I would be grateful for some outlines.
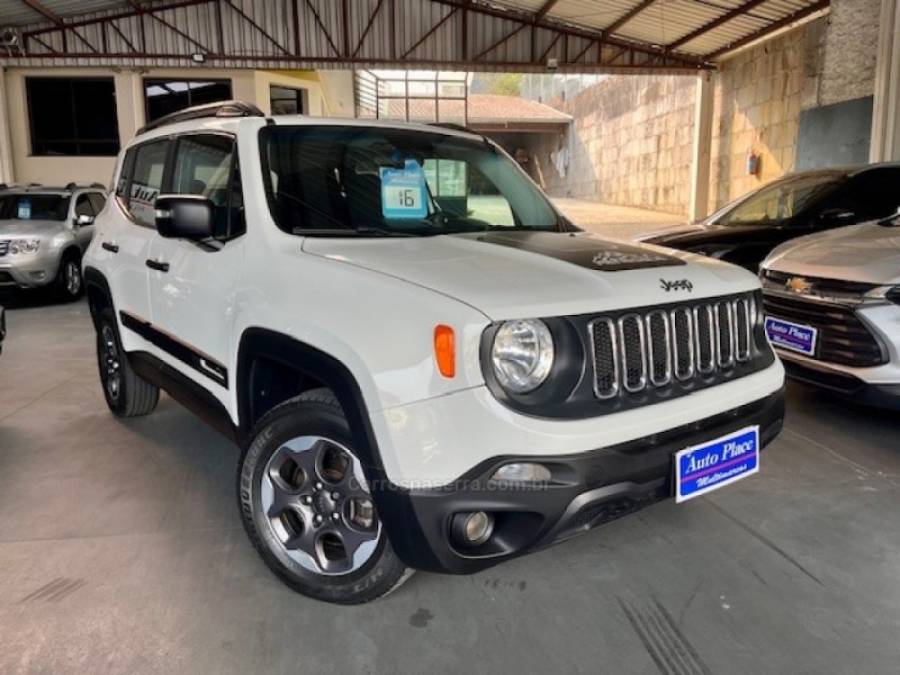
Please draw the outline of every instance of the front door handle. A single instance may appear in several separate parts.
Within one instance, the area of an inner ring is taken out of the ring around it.
[[[118,245],[108,242],[102,242],[102,248],[110,252],[114,253],[118,253],[119,249]]]
[[[169,272],[169,263],[151,259],[146,259],[146,267],[162,272]]]

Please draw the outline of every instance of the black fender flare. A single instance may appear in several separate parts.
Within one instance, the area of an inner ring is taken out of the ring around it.
[[[249,444],[253,417],[250,398],[250,385],[253,357],[258,356],[281,363],[315,379],[333,391],[347,418],[355,448],[359,453],[376,507],[395,552],[408,566],[428,568],[439,564],[428,546],[410,500],[409,491],[391,482],[387,476],[367,406],[356,378],[345,364],[326,352],[281,333],[261,328],[248,328],[241,336],[238,352],[237,375],[235,382],[237,389],[240,437]]]
[[[95,304],[91,299],[91,292],[98,293],[102,295],[115,315],[113,298],[108,281],[101,271],[91,266],[87,266],[83,268],[82,275],[85,288],[88,292],[89,308],[93,322],[96,328],[99,318],[97,315],[97,308]]]

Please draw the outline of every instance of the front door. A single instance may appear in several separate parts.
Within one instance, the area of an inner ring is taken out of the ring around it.
[[[229,356],[233,343],[234,296],[243,261],[245,238],[244,212],[235,141],[231,135],[206,133],[185,135],[176,139],[167,193],[201,195],[213,202],[215,234],[209,241],[201,242],[164,238],[156,234],[151,241],[149,281],[153,326],[160,334],[164,361],[203,386],[228,406],[228,390],[233,387],[234,373],[230,372]]]

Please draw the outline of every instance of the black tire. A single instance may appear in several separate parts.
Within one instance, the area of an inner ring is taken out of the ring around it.
[[[147,415],[155,409],[159,399],[159,388],[147,382],[135,373],[130,364],[126,353],[122,347],[115,319],[111,310],[105,309],[100,312],[97,327],[97,349],[98,367],[105,398],[109,409],[118,417],[126,418]]]
[[[79,298],[84,292],[84,282],[82,277],[81,262],[80,255],[74,251],[68,251],[62,257],[53,286],[57,296],[66,301],[73,301]]]
[[[321,439],[304,454],[322,457],[322,451],[315,448],[333,443],[339,454],[346,450],[357,458],[348,424],[339,404],[329,390],[319,389],[302,394],[275,407],[258,422],[244,449],[238,472],[238,498],[244,526],[252,543],[270,569],[292,589],[314,599],[340,604],[361,604],[382,597],[400,586],[412,573],[394,553],[384,528],[378,523],[373,504],[368,503],[366,511],[377,529],[366,549],[371,552],[358,567],[330,574],[323,571],[315,555],[308,556],[304,566],[297,558],[306,556],[300,545],[291,547],[279,539],[280,516],[270,516],[274,511],[263,506],[263,480],[271,480],[276,453],[285,453],[285,444],[311,438]],[[299,501],[305,490],[311,490],[312,505],[299,518],[299,529],[304,534],[311,529],[310,539],[316,543],[315,551],[323,549],[322,541],[331,522],[326,505],[321,525],[311,525],[313,511],[320,518],[317,488],[322,488],[321,480],[326,481],[323,492],[332,490],[321,472],[309,474],[301,469],[296,493],[285,491]],[[336,512],[347,513],[340,501],[335,501],[331,515],[336,518],[335,529],[349,531],[345,515],[335,516]],[[358,562],[350,556],[344,559],[348,567]],[[344,499],[344,493],[336,491],[332,494]],[[319,460],[313,459],[317,468],[322,466]],[[363,484],[360,489],[368,494]],[[353,470],[345,466],[344,472]]]

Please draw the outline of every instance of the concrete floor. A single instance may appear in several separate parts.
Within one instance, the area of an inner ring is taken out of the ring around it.
[[[651,210],[607,204],[591,200],[567,198],[553,198],[553,202],[573,223],[587,230],[615,237],[628,238],[636,234],[686,223],[686,217]]]
[[[29,300],[9,312],[9,340],[0,359],[0,673],[291,673],[596,672],[680,675],[759,673],[897,673],[900,656],[900,431],[895,416],[854,408],[801,386],[790,386],[788,427],[762,458],[762,474],[685,505],[665,502],[560,546],[466,578],[418,574],[394,595],[369,606],[342,608],[318,603],[286,590],[256,557],[240,526],[233,488],[237,450],[165,396],[154,416],[124,423],[106,412],[95,369],[92,329],[85,304],[55,305]]]

